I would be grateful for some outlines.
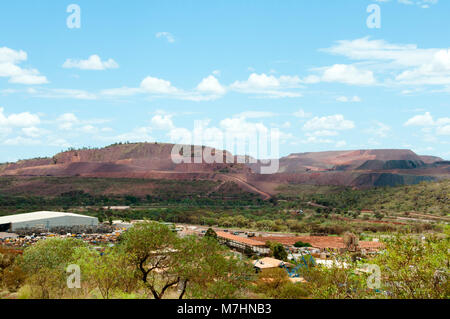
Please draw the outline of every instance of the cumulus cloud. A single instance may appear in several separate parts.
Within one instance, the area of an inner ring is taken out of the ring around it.
[[[271,75],[252,73],[246,81],[236,81],[230,85],[230,88],[235,91],[243,93],[256,94],[277,98],[288,97],[299,97],[302,95],[300,93],[289,90],[301,87],[300,85],[301,81],[298,76],[284,76],[276,77]]]
[[[36,145],[59,146],[66,146],[67,142],[63,144],[61,138],[58,137],[50,131],[41,127],[43,123],[38,115],[27,112],[5,115],[4,109],[0,107],[0,134],[2,138],[0,141],[1,144],[11,146],[21,146]],[[57,143],[59,139],[61,143]]]
[[[75,114],[71,113],[65,113],[58,117],[56,121],[57,121],[59,129],[64,130],[71,130],[75,124],[79,123],[79,120]]]
[[[84,70],[99,70],[114,69],[120,66],[113,59],[109,59],[103,62],[98,54],[93,54],[89,58],[85,60],[77,59],[68,59],[63,63],[63,68],[74,68]]]
[[[220,95],[222,95],[226,93],[226,89],[220,84],[217,78],[212,75],[211,75],[206,78],[203,79],[197,87],[197,89],[199,92],[215,94]]]
[[[347,84],[352,85],[372,85],[376,83],[375,77],[373,72],[369,70],[362,70],[353,65],[337,64],[329,67],[323,68],[323,72],[320,78],[321,81],[326,82],[334,82]]]
[[[304,124],[303,129],[307,131],[315,131],[328,130],[326,131],[335,130],[347,130],[355,128],[354,121],[346,120],[342,114],[333,115],[321,117],[315,117],[309,120]]]
[[[450,84],[450,50],[440,50],[435,53],[429,63],[425,63],[416,68],[411,70],[407,70],[396,76],[396,80],[402,83],[409,84],[416,84],[420,85],[424,84],[429,85],[446,85]]]
[[[424,113],[426,114],[421,115],[417,115],[411,118],[406,122],[405,122],[404,126],[429,126],[434,125],[434,121],[433,118],[429,112]]]
[[[131,96],[139,94],[146,94],[152,97],[177,99],[181,100],[200,101],[208,101],[217,99],[221,97],[226,93],[226,89],[220,83],[217,78],[212,75],[205,78],[199,83],[195,89],[191,90],[186,90],[175,87],[170,81],[152,76],[148,76],[142,80],[139,87],[135,88],[126,87],[103,90],[100,93],[101,96],[110,97],[120,97]]]
[[[407,120],[404,124],[404,126],[415,126],[422,127],[422,131],[425,133],[425,137],[428,141],[432,142],[436,142],[436,137],[432,135],[433,131],[437,135],[450,135],[450,117],[446,117],[434,119],[430,112],[426,112],[425,114],[417,115]]]
[[[21,50],[19,51],[14,50],[7,47],[0,47],[0,77],[4,77],[9,78],[10,83],[30,85],[43,84],[49,83],[46,77],[40,74],[38,70],[34,69],[28,69],[22,68],[18,65],[28,59],[27,53]]]
[[[415,44],[398,44],[390,43],[384,40],[373,40],[368,37],[358,39],[337,41],[335,45],[322,51],[332,54],[344,56],[352,60],[357,60],[363,62],[359,64],[366,66],[365,74],[360,74],[361,79],[371,82],[369,72],[377,72],[385,75],[385,83],[391,85],[446,85],[450,84],[450,50],[447,48],[439,48],[421,49]],[[334,73],[340,69],[335,67],[334,69],[329,69],[331,73],[329,77],[331,79],[335,78]],[[355,70],[348,70],[354,74]],[[338,79],[343,79],[338,76]]]
[[[74,113],[65,113],[56,118],[55,122],[59,130],[65,131],[86,133],[87,134],[92,134],[96,133],[100,131],[107,131],[110,129],[101,127],[99,126],[109,121],[110,120],[104,119],[96,119],[82,120],[77,117]]]
[[[172,85],[170,81],[168,81],[154,77],[149,76],[143,79],[140,85],[140,86],[144,91],[148,93],[159,94],[174,94],[178,92],[178,89],[173,86]]]
[[[170,115],[169,115],[158,114],[153,117],[152,117],[151,121],[152,127],[154,127],[156,129],[161,129],[165,130],[170,129],[176,128],[175,127],[172,120],[172,116]]]
[[[0,107],[0,127],[31,127],[36,125],[40,123],[40,119],[38,115],[27,112],[13,114],[7,115],[4,114],[4,108]]]
[[[46,132],[46,131],[40,128],[33,126],[31,127],[26,127],[22,128],[22,131],[25,136],[33,138],[36,138],[40,136]]]

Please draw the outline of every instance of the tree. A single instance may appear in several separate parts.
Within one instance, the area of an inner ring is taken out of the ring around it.
[[[143,222],[135,225],[122,235],[121,244],[125,252],[129,254],[131,264],[135,266],[140,275],[142,282],[147,289],[149,289],[155,299],[162,299],[166,291],[180,282],[180,278],[173,270],[174,265],[178,262],[179,252],[178,248],[179,244],[179,240],[173,232],[166,226],[157,222]]]
[[[367,275],[362,274],[357,272],[358,264],[352,260],[351,256],[343,255],[344,256],[335,257],[332,264],[329,266],[303,267],[299,269],[300,274],[308,283],[306,286],[309,298],[322,299],[361,299],[370,297],[374,297],[374,293],[367,289]]]
[[[181,300],[188,290],[191,297],[220,299],[229,298],[236,298],[240,297],[240,292],[245,288],[252,279],[254,272],[253,268],[246,259],[242,259],[231,253],[211,237],[206,237],[199,239],[193,236],[191,236],[182,240],[180,247],[180,255],[174,270],[177,272],[183,283],[180,295]]]
[[[271,242],[267,242],[266,245],[270,248],[271,254],[274,258],[282,260],[287,260],[288,255],[283,245],[279,243]]]
[[[205,237],[208,238],[212,238],[216,240],[217,240],[217,234],[212,228],[208,228],[208,229],[205,234]]]
[[[18,255],[9,250],[3,249],[0,245],[0,290],[3,286],[12,291],[16,291],[20,286],[23,282],[25,278],[24,274],[22,270],[15,261],[18,257]]]
[[[56,291],[56,296],[61,296],[66,288],[66,267],[71,264],[75,263],[73,258],[75,250],[80,247],[87,246],[80,240],[71,238],[67,239],[52,238],[44,240],[38,242],[34,245],[25,249],[23,256],[19,260],[20,265],[27,277],[26,282],[38,290],[39,298],[46,299],[51,297],[52,292]]]
[[[382,285],[384,290],[388,291],[393,298],[398,298],[417,299],[422,298],[431,299],[442,298],[449,299],[450,293],[448,247],[450,247],[450,238],[447,233],[446,238],[441,238],[430,236],[423,240],[412,236],[398,235],[385,241],[386,249],[383,253],[378,255],[374,262],[379,265],[382,275]]]
[[[299,248],[304,247],[312,247],[311,244],[300,241],[299,241],[295,243],[294,246],[295,247]]]
[[[115,248],[110,248],[106,250],[101,254],[97,251],[87,248],[83,248],[77,249],[74,255],[81,269],[83,279],[92,285],[93,283],[99,289],[104,299],[109,299],[112,292],[117,289],[120,289],[126,292],[130,292],[136,287],[137,279],[135,268],[130,266],[129,257],[123,252]]]

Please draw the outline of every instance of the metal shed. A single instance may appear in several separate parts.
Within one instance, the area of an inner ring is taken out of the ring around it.
[[[35,228],[40,228],[49,229],[53,227],[70,226],[98,226],[98,219],[94,217],[70,213],[42,211],[39,212],[35,212],[23,214],[12,215],[0,217],[0,231],[14,231],[18,229]]]

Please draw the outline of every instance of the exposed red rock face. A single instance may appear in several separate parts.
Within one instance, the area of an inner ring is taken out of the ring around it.
[[[192,154],[178,153],[178,159],[184,155],[192,158],[192,163],[177,164],[172,159],[173,144],[147,143],[136,143],[132,144],[117,144],[98,149],[73,150],[57,154],[52,158],[33,159],[0,165],[0,175],[23,176],[70,176],[95,177],[194,180],[198,179],[234,182],[245,191],[256,193],[266,199],[277,192],[277,186],[284,184],[339,185],[362,188],[367,187],[417,183],[421,181],[450,177],[450,163],[436,157],[420,156],[409,150],[368,150],[336,151],[292,154],[279,159],[279,173],[268,175],[257,174],[262,163],[250,164],[237,163],[237,159],[241,157],[207,147],[199,147],[186,150]],[[223,163],[207,163],[204,159],[199,163],[194,162],[194,156],[203,151],[213,154],[220,154]],[[232,163],[226,163],[225,158],[231,159]]]

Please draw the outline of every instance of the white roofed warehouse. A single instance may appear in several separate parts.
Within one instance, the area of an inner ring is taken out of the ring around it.
[[[97,226],[99,222],[97,218],[88,216],[70,213],[57,212],[41,211],[42,212],[37,212],[0,217],[0,232],[15,231],[19,229],[36,228],[50,229],[54,227],[89,226]]]

